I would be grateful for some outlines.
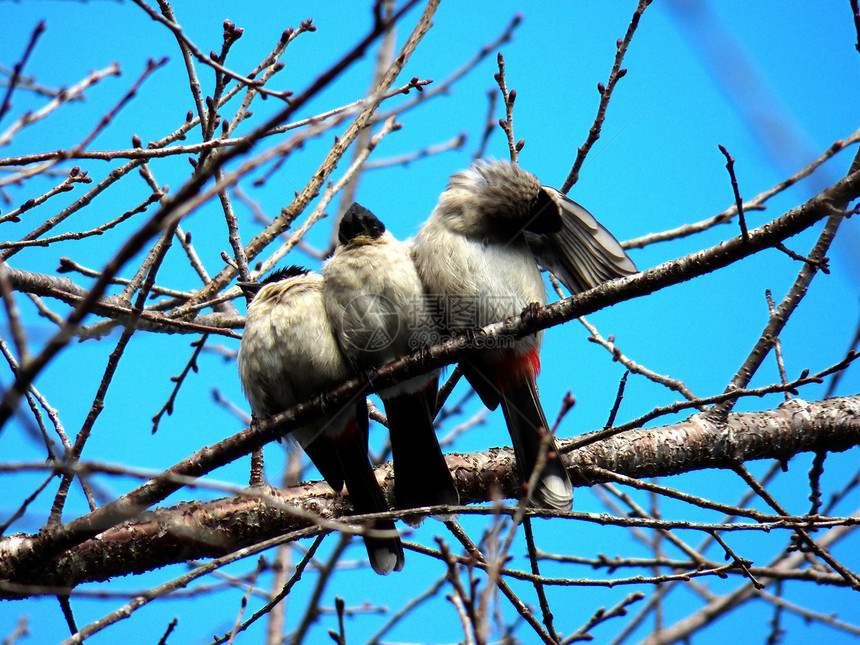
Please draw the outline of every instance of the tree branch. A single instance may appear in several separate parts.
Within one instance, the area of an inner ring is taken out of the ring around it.
[[[72,524],[89,520],[94,535],[46,564],[31,557],[37,552],[61,552],[66,532],[61,527],[35,535],[13,534],[0,542],[0,598],[58,592],[54,587],[72,587],[83,582],[145,571],[172,563],[203,557],[217,557],[279,535],[316,526],[320,531],[339,527],[352,511],[348,496],[335,495],[324,482],[316,482],[281,490],[271,489],[263,495],[255,491],[209,502],[190,502],[152,512],[129,514],[130,522],[99,530],[95,525],[107,506]],[[629,431],[562,456],[576,486],[586,486],[612,480],[593,469],[601,469],[636,478],[656,477],[709,468],[730,469],[739,462],[764,458],[786,460],[800,452],[841,451],[860,444],[860,395],[814,402],[793,399],[776,409],[758,412],[730,414],[724,427],[707,422],[702,414],[665,427]],[[497,448],[483,452],[447,455],[447,459],[464,503],[489,502],[502,496],[517,500],[522,488],[511,448]],[[393,500],[393,474],[390,462],[377,469],[387,498]],[[758,522],[779,522],[786,517],[761,515]],[[162,477],[177,484],[182,480],[166,472]],[[803,515],[796,522],[814,522],[815,516]],[[585,519],[588,513],[560,514],[564,516]],[[437,509],[421,511],[421,515],[441,512]],[[559,439],[560,448],[574,440]],[[405,513],[391,512],[386,515],[398,518]],[[490,508],[475,512],[497,512]]]

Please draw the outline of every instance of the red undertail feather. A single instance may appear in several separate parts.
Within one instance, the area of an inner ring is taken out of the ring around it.
[[[536,348],[530,348],[524,353],[509,352],[503,358],[493,362],[495,382],[498,388],[504,391],[520,385],[529,381],[534,381],[540,373],[541,365],[539,353]]]

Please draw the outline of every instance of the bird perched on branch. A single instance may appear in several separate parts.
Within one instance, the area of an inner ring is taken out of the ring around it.
[[[249,305],[238,357],[239,374],[254,417],[262,419],[301,403],[354,375],[339,348],[323,304],[323,278],[318,274],[293,266],[274,273],[261,283],[241,283],[242,288],[255,294]],[[291,432],[330,486],[339,494],[345,484],[354,507],[360,513],[384,512],[389,510],[368,458],[368,421],[366,401],[363,396]],[[377,520],[369,524],[372,533],[363,536],[372,568],[381,575],[401,570],[404,562],[403,548],[392,520]]]
[[[635,273],[636,267],[613,236],[590,213],[558,191],[542,185],[537,178],[514,163],[480,161],[451,177],[435,208],[414,239],[414,260],[427,293],[436,296],[444,309],[443,331],[453,336],[519,314],[534,303],[545,306],[547,298],[539,267],[550,271],[573,293],[584,291],[610,279]],[[501,403],[524,484],[530,480],[539,462],[543,464],[528,495],[531,504],[550,509],[570,509],[572,502],[572,483],[559,457],[539,399],[536,378],[540,370],[541,332],[518,339],[498,337],[495,347],[487,347],[459,364],[464,374],[487,407],[494,410]]]
[[[325,305],[344,353],[356,369],[368,371],[432,343],[435,327],[426,308],[426,298],[408,246],[394,238],[372,212],[354,202],[343,216],[339,226],[337,248],[323,268]],[[459,504],[459,495],[440,449],[433,424],[435,413],[439,371],[434,370],[379,391],[388,419],[394,465],[396,505],[401,508]]]

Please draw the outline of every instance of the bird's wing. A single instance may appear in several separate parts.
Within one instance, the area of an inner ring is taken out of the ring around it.
[[[562,217],[562,228],[559,232],[540,234],[526,232],[525,236],[531,252],[543,269],[551,271],[571,293],[577,293],[594,287],[608,280],[636,273],[637,269],[614,236],[584,208],[553,188],[543,187],[559,206]]]

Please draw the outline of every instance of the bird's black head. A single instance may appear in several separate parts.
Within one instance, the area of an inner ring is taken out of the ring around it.
[[[238,285],[242,290],[245,295],[253,297],[260,289],[263,285],[277,282],[289,278],[307,274],[310,270],[296,265],[291,266],[279,269],[273,272],[261,281],[257,282],[239,282]]]
[[[345,244],[359,236],[367,236],[373,239],[380,237],[386,230],[382,222],[369,210],[354,202],[348,209],[341,219],[338,234],[338,239],[341,244]]]
[[[310,270],[297,265],[290,265],[292,266],[282,268],[275,271],[270,274],[264,279],[260,283],[265,284],[277,282],[289,278],[307,274]]]

